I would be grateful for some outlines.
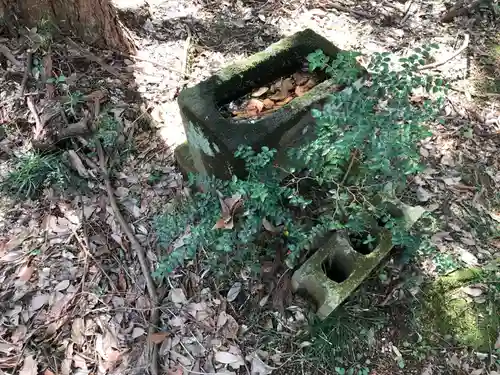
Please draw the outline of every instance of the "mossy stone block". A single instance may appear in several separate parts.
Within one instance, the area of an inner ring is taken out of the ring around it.
[[[484,270],[477,268],[467,268],[455,271],[448,275],[440,277],[424,286],[421,299],[422,307],[416,315],[422,328],[422,333],[426,335],[431,342],[435,340],[439,341],[442,336],[450,335],[458,344],[467,346],[480,351],[490,351],[494,346],[500,331],[500,307],[492,292],[486,292],[478,298],[474,298],[466,293],[465,288],[476,283],[481,283],[481,274]]]
[[[331,80],[323,81],[304,95],[293,100],[275,112],[259,118],[251,119],[241,119],[227,118],[222,115],[220,108],[230,102],[245,95],[255,89],[272,83],[277,79],[300,70],[308,54],[320,49],[333,59],[340,50],[326,39],[307,28],[268,47],[268,48],[241,61],[228,66],[213,76],[193,87],[184,89],[179,95],[178,102],[194,166],[199,173],[213,175],[223,179],[228,178],[233,174],[244,176],[243,162],[234,158],[234,153],[239,145],[249,145],[258,150],[264,145],[278,150],[278,159],[290,148],[307,139],[308,135],[313,134],[313,119],[309,111],[314,107],[321,105],[331,92],[334,86]]]
[[[328,241],[305,262],[292,276],[292,287],[295,291],[304,290],[317,301],[317,314],[320,319],[325,319],[352,293],[390,251],[392,247],[390,234],[383,229],[379,235],[379,242],[376,248],[370,253],[365,255],[355,250],[344,232],[337,232],[331,235]]]

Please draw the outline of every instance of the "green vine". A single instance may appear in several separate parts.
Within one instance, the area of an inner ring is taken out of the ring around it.
[[[345,89],[333,94],[321,110],[313,110],[312,114],[316,121],[316,138],[302,148],[291,150],[289,155],[307,165],[307,169],[300,171],[286,170],[288,177],[283,181],[273,163],[276,151],[263,146],[259,154],[247,146],[240,146],[235,156],[245,162],[248,175],[244,180],[234,176],[230,182],[190,175],[191,186],[204,186],[204,191],[196,193],[181,204],[175,214],[170,213],[156,218],[156,230],[161,244],[169,251],[155,273],[160,277],[197,256],[202,251],[204,260],[221,274],[227,273],[230,266],[250,266],[258,271],[260,259],[282,249],[287,256],[287,264],[293,265],[316,238],[329,231],[343,229],[358,237],[361,244],[372,250],[376,245],[376,235],[373,231],[374,220],[391,232],[394,245],[404,246],[409,252],[419,246],[419,238],[407,228],[405,220],[392,214],[385,203],[397,197],[405,188],[408,177],[421,170],[418,142],[430,135],[427,124],[438,117],[445,86],[442,79],[423,74],[419,70],[435,45],[416,50],[410,57],[398,58],[388,53],[374,54],[366,72],[360,67],[353,52],[341,52],[333,59],[319,50],[308,56],[309,70],[321,69]],[[221,202],[225,196],[232,203],[240,199],[242,203],[237,212],[227,215],[222,226],[213,225],[221,222]]]

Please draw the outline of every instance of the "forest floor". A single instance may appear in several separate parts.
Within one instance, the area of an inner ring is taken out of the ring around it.
[[[500,369],[499,347],[483,353],[455,343],[446,335],[431,339],[416,315],[420,286],[425,280],[464,266],[483,266],[500,257],[500,32],[491,10],[479,8],[446,24],[439,20],[448,8],[439,0],[396,2],[364,0],[339,8],[326,1],[289,1],[151,0],[122,15],[138,46],[137,56],[124,56],[112,51],[97,51],[65,41],[52,40],[50,27],[22,31],[20,38],[0,38],[11,55],[0,60],[0,173],[3,191],[0,195],[0,374],[143,374],[150,365],[150,345],[159,345],[160,374],[349,374],[353,375],[436,374],[498,375]],[[406,199],[427,208],[436,222],[431,242],[438,251],[422,253],[410,264],[402,264],[399,253],[392,254],[327,322],[309,322],[312,306],[298,295],[281,311],[254,298],[260,281],[236,274],[232,285],[218,285],[196,261],[174,272],[157,290],[160,300],[158,332],[148,335],[152,302],[146,292],[147,278],[111,203],[101,176],[100,159],[86,140],[68,141],[63,157],[69,170],[24,156],[37,130],[36,111],[45,119],[60,115],[65,124],[82,121],[89,109],[97,106],[103,146],[112,175],[113,193],[153,269],[163,256],[154,236],[153,221],[187,190],[173,159],[173,148],[186,140],[176,100],[179,91],[203,80],[225,65],[265,48],[273,42],[304,28],[312,28],[342,49],[357,50],[368,56],[374,52],[388,51],[400,54],[427,43],[439,43],[436,61],[444,61],[465,45],[459,54],[435,69],[453,85],[446,102],[446,123],[432,127],[433,136],[421,143],[421,155],[428,168],[414,180]],[[38,185],[32,171],[46,168],[63,189],[47,185],[30,199],[20,199],[15,193]],[[28,46],[34,51],[28,81],[23,80]],[[491,285],[484,284],[473,297],[479,299]],[[4,181],[12,170],[17,170],[14,180]]]

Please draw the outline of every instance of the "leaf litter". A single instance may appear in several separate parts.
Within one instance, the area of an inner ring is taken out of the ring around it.
[[[310,73],[306,71],[299,71],[287,77],[280,77],[269,85],[260,87],[252,91],[246,95],[231,102],[222,108],[222,113],[233,118],[242,119],[261,117],[271,113],[283,107],[297,97],[301,97],[313,88],[325,78],[314,73]]]

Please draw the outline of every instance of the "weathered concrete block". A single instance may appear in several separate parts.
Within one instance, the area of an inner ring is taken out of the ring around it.
[[[308,259],[292,276],[292,288],[296,291],[300,289],[310,294],[317,302],[317,314],[319,318],[324,319],[340,305],[361,283],[388,253],[392,247],[390,235],[387,231],[383,230],[378,235],[378,246],[368,254],[362,254],[354,249],[345,233],[341,232],[334,233],[325,244]]]
[[[225,118],[219,109],[226,104],[256,89],[300,70],[306,60],[307,55],[318,49],[333,58],[340,50],[324,38],[308,29],[283,39],[264,50],[242,61],[229,66],[200,84],[182,91],[179,96],[178,101],[194,166],[199,173],[215,175],[220,178],[228,178],[233,174],[244,175],[243,165],[241,161],[234,158],[234,153],[239,145],[249,145],[259,150],[264,145],[278,150],[277,160],[285,160],[286,150],[306,140],[309,135],[313,134],[314,120],[310,113],[311,108],[321,104],[331,92],[334,85],[330,79],[320,83],[304,95],[293,100],[275,112],[253,119],[239,119]]]

